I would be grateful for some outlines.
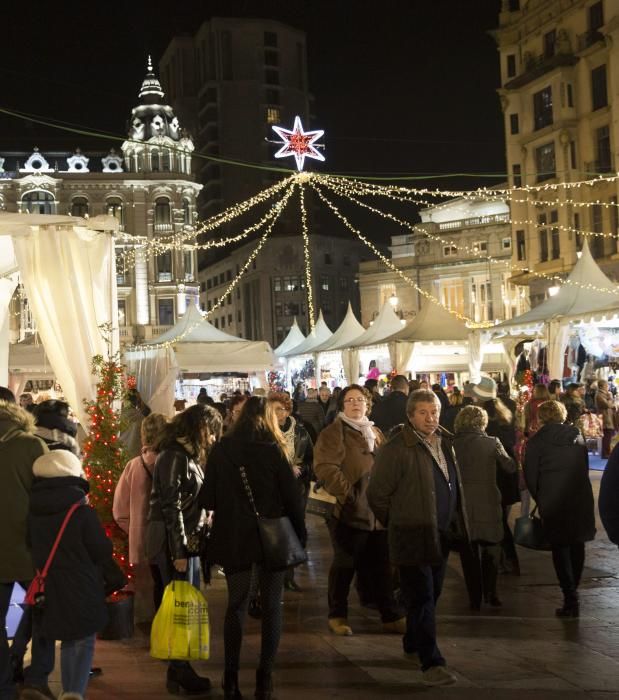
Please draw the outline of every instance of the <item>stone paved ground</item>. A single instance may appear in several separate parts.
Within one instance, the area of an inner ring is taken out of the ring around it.
[[[554,616],[554,609],[560,602],[560,593],[556,584],[549,554],[520,550],[523,573],[522,577],[501,576],[499,593],[505,604],[500,611],[486,610],[474,615],[469,611],[457,556],[451,556],[445,590],[439,604],[439,633],[441,649],[460,680],[455,687],[429,690],[421,686],[420,675],[402,655],[400,638],[382,635],[376,614],[359,606],[354,593],[350,619],[355,635],[344,639],[329,634],[326,628],[326,579],[330,557],[325,528],[320,520],[309,515],[311,562],[299,572],[298,581],[303,587],[303,594],[285,593],[285,626],[275,675],[276,697],[280,700],[306,700],[318,698],[338,698],[346,700],[410,697],[419,694],[426,698],[467,699],[570,700],[574,698],[619,699],[619,554],[600,528],[597,540],[588,547],[587,566],[581,593],[582,617],[577,621],[559,621]],[[133,639],[124,642],[98,641],[95,663],[103,667],[104,674],[90,684],[88,700],[162,700],[169,697],[164,687],[165,664],[148,657],[148,637],[139,629]],[[212,660],[195,665],[218,686],[223,671],[222,625],[225,602],[224,580],[218,577],[208,592],[212,629]],[[253,697],[253,670],[259,647],[259,623],[250,619],[247,625],[240,684],[247,697]],[[601,472],[590,473],[597,493]],[[221,690],[214,688],[212,697],[221,697]],[[51,688],[59,689],[55,679]]]

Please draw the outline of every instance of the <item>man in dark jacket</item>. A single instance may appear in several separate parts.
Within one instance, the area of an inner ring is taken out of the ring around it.
[[[34,435],[35,428],[33,416],[13,402],[0,400],[0,511],[4,515],[0,532],[0,620],[0,699],[13,698],[15,692],[5,625],[14,584],[18,583],[26,590],[34,574],[31,557],[26,541],[27,522],[30,493],[33,480],[32,466],[36,459],[48,451],[45,444]],[[25,686],[41,692],[45,696],[50,696],[47,680],[54,666],[54,645],[44,642],[36,629],[33,638],[32,662],[25,674]]]
[[[453,684],[457,679],[449,669],[436,643],[435,607],[442,588],[449,548],[449,540],[458,534],[466,539],[466,517],[464,513],[461,480],[451,440],[439,427],[440,401],[432,391],[418,390],[409,395],[407,406],[408,424],[378,451],[367,494],[369,503],[379,521],[388,528],[390,561],[399,567],[402,595],[408,603],[407,630],[403,640],[405,654],[419,654],[425,684],[434,686]]]
[[[374,404],[370,417],[377,427],[386,435],[395,426],[406,422],[406,405],[409,392],[408,380],[403,375],[397,375],[390,381],[390,393],[380,401]]]
[[[619,445],[616,445],[611,453],[601,480],[599,495],[598,505],[600,517],[610,541],[619,546]]]

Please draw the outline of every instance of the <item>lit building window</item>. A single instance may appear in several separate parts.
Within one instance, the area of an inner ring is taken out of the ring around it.
[[[88,215],[88,211],[89,207],[88,200],[84,197],[74,197],[71,203],[71,216],[84,217]]]
[[[158,300],[158,321],[160,326],[169,326],[174,324],[174,303],[172,298],[168,298]]]
[[[267,106],[267,124],[277,124],[281,123],[281,111],[279,107],[271,106]]]
[[[118,197],[111,197],[106,200],[106,206],[107,214],[114,217],[118,222],[120,228],[122,229],[124,225],[124,221],[123,208],[122,200]]]
[[[32,214],[50,214],[55,213],[55,200],[53,195],[48,192],[39,190],[28,192],[22,196],[22,210]]]

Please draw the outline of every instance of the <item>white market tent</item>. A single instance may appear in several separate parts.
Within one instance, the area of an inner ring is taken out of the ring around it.
[[[356,348],[375,345],[383,343],[388,338],[403,328],[401,320],[392,308],[391,304],[387,301],[383,306],[378,315],[368,329],[346,347],[356,347]]]
[[[589,322],[616,317],[619,313],[619,287],[606,276],[591,255],[587,241],[585,241],[581,254],[565,283],[560,286],[557,293],[529,311],[494,327],[491,331],[494,336],[515,336],[520,338],[535,335],[541,335],[546,337],[548,349],[548,368],[553,377],[562,377],[564,352],[570,332],[570,322]],[[512,339],[511,344],[514,345],[519,341]]]
[[[292,325],[286,337],[278,347],[274,349],[274,353],[278,358],[290,350],[292,350],[301,344],[306,338],[303,334],[298,325],[297,319],[295,317]]]
[[[349,346],[353,341],[364,333],[365,329],[357,319],[349,301],[347,312],[345,317],[340,325],[328,340],[314,348],[313,352],[320,353],[335,351]]]
[[[324,320],[321,310],[319,316],[314,328],[308,335],[302,343],[284,353],[280,353],[280,357],[284,357],[289,358],[294,357],[298,357],[302,355],[310,355],[314,353],[314,349],[329,339],[332,335],[331,331]]]
[[[464,322],[451,313],[441,305],[426,300],[417,314],[406,326],[387,339],[388,342],[394,341],[399,342],[446,342],[463,341],[467,339],[469,330]]]
[[[168,415],[173,405],[174,393],[174,382],[179,372],[220,374],[230,372],[263,373],[274,367],[274,357],[270,345],[265,341],[248,341],[226,333],[216,328],[205,319],[195,304],[190,304],[183,315],[171,329],[140,347],[126,351],[124,357],[126,365],[138,378],[138,386],[145,387],[146,393],[150,398],[150,408]]]

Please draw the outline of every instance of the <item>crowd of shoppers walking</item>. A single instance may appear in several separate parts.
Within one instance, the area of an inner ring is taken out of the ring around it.
[[[426,686],[448,685],[457,681],[438,644],[436,616],[450,551],[458,552],[470,609],[500,608],[499,573],[520,574],[520,566],[508,515],[527,491],[536,503],[563,599],[555,614],[561,618],[579,617],[578,589],[584,567],[586,543],[596,535],[583,424],[587,409],[580,386],[534,386],[530,400],[513,401],[509,388],[490,379],[449,391],[395,375],[384,398],[378,392],[375,378],[331,392],[327,386],[254,396],[236,395],[215,405],[204,391],[196,403],[169,420],[140,403],[139,441],[132,432],[133,459],[129,461],[114,492],[114,518],[128,535],[130,564],[151,570],[154,609],[159,608],[165,585],[180,578],[199,588],[214,564],[225,577],[228,596],[223,630],[225,669],[222,681],[225,699],[242,699],[239,677],[245,620],[250,599],[260,592],[261,646],[256,669],[255,698],[269,700],[273,692],[273,672],[282,631],[282,591],[299,592],[292,566],[273,569],[266,558],[259,521],[286,518],[302,546],[307,540],[305,511],[312,482],[318,482],[335,501],[327,525],[333,552],[328,581],[326,627],[336,635],[351,636],[355,631],[349,615],[350,588],[355,578],[361,601],[377,609],[384,633],[401,634],[404,655],[419,665]],[[48,687],[56,641],[61,641],[60,664],[64,699],[85,697],[97,634],[106,623],[105,595],[125,582],[113,572],[112,546],[87,499],[88,485],[82,470],[75,428],[67,405],[57,400],[19,407],[9,391],[0,387],[0,462],[8,467],[0,475],[0,507],[10,522],[0,533],[4,554],[0,567],[0,612],[5,620],[14,583],[28,587],[36,569],[42,569],[65,517],[68,523],[47,581],[45,608],[23,618],[22,638],[32,637],[32,662],[23,672],[22,700],[54,697]],[[602,484],[599,511],[612,541],[619,542],[619,452],[613,450]],[[198,674],[185,659],[170,658],[164,683],[171,694],[207,695],[212,681]],[[18,642],[11,657],[5,633],[0,639],[0,700],[13,700],[23,652]],[[614,402],[608,382],[598,381],[594,404],[603,426],[603,455],[609,455],[616,424]]]

